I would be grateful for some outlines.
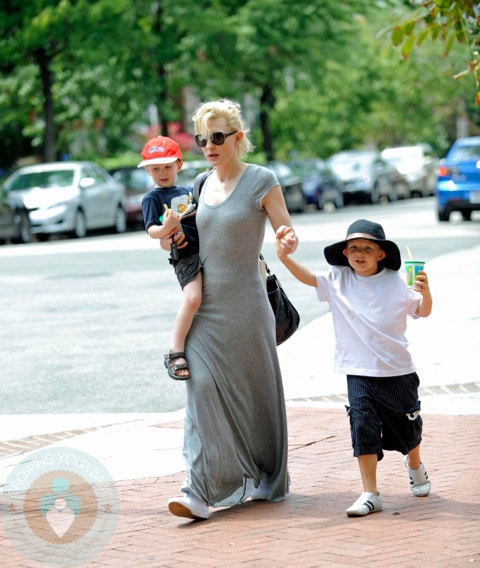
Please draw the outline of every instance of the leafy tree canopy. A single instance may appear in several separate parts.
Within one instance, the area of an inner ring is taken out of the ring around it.
[[[413,13],[407,17],[400,23],[394,26],[392,32],[392,40],[395,46],[401,46],[403,58],[408,58],[414,47],[423,44],[426,39],[439,40],[443,43],[443,57],[448,56],[451,52],[453,44],[457,42],[468,46],[469,54],[468,67],[455,75],[455,80],[471,73],[475,79],[477,88],[475,104],[480,106],[480,5],[477,0],[409,0],[404,3],[413,9]]]

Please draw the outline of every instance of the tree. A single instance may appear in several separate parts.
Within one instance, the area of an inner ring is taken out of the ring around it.
[[[415,9],[414,14],[406,18],[403,22],[393,27],[392,38],[394,45],[402,47],[402,55],[404,59],[408,58],[413,48],[420,45],[429,37],[433,40],[441,40],[444,45],[444,57],[448,56],[455,42],[467,45],[469,50],[469,57],[468,68],[456,74],[454,78],[458,79],[471,73],[475,79],[477,90],[474,104],[480,106],[480,6],[477,0],[410,0],[403,3]]]
[[[381,10],[376,7],[363,15],[356,15],[349,37],[335,47],[318,73],[304,69],[296,74],[294,90],[279,91],[275,110],[271,115],[271,123],[279,159],[288,159],[294,156],[326,158],[338,150],[371,146],[381,149],[385,146],[426,142],[432,145],[442,155],[456,137],[456,123],[459,108],[474,97],[474,85],[467,81],[451,81],[451,75],[459,70],[464,47],[460,44],[453,46],[451,56],[448,60],[440,58],[441,44],[428,43],[411,55],[408,61],[401,60],[388,35],[380,32],[399,20],[400,15],[385,7]],[[474,121],[475,113],[470,112],[470,119]]]
[[[189,47],[189,56],[197,63],[190,71],[200,97],[208,97],[221,95],[256,101],[255,121],[260,126],[261,148],[267,160],[272,160],[277,152],[271,128],[271,121],[278,99],[284,92],[295,88],[297,76],[307,72],[321,80],[322,71],[328,58],[348,36],[355,24],[351,14],[364,11],[370,6],[370,0],[351,0],[348,4],[334,0],[313,3],[309,0],[243,0],[244,1],[204,2],[202,13],[189,29],[190,33],[184,38]]]
[[[44,0],[32,3],[3,2],[0,7],[0,33],[2,40],[0,51],[0,70],[4,75],[14,71],[20,66],[31,64],[36,70],[41,89],[42,101],[43,134],[42,141],[42,159],[47,162],[56,158],[56,127],[55,122],[56,112],[53,91],[56,80],[55,74],[57,61],[63,60],[62,69],[75,69],[75,64],[90,51],[98,51],[99,42],[104,45],[117,32],[112,22],[118,22],[129,4],[128,0]],[[117,45],[112,40],[110,47]]]

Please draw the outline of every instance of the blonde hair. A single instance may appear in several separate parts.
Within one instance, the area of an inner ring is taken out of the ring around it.
[[[228,128],[232,131],[243,131],[243,135],[237,147],[237,154],[240,158],[245,156],[255,148],[248,137],[248,130],[244,128],[240,105],[237,102],[226,99],[221,99],[214,101],[206,102],[200,105],[193,115],[194,129],[196,134],[200,134],[207,137],[209,133],[208,125],[208,121],[212,119],[225,119]]]

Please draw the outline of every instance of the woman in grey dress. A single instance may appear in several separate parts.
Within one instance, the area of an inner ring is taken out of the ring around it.
[[[239,504],[249,498],[282,501],[288,492],[289,480],[287,465],[287,430],[283,388],[276,347],[274,318],[258,268],[258,259],[264,237],[267,217],[286,251],[293,252],[298,244],[278,181],[268,169],[241,161],[252,147],[242,123],[240,106],[232,101],[221,100],[202,104],[193,117],[197,142],[213,169],[202,186],[196,218],[200,240],[200,256],[203,263],[203,299],[186,342],[186,355],[192,379],[185,383],[187,388],[184,447],[187,474],[182,497],[170,499],[168,505],[172,515],[195,519],[208,519],[209,507],[221,507]],[[172,237],[180,248],[184,237],[179,233]],[[194,184],[199,185],[201,175]]]

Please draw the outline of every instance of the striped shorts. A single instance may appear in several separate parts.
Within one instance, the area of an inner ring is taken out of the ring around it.
[[[377,454],[379,462],[383,457],[383,450],[391,450],[398,451],[405,455],[411,450],[421,443],[422,435],[422,419],[420,415],[420,402],[418,398],[419,379],[417,373],[412,373],[406,375],[390,377],[375,378],[371,377],[347,375],[349,406],[346,411],[349,417],[352,443],[355,457],[368,454]]]

